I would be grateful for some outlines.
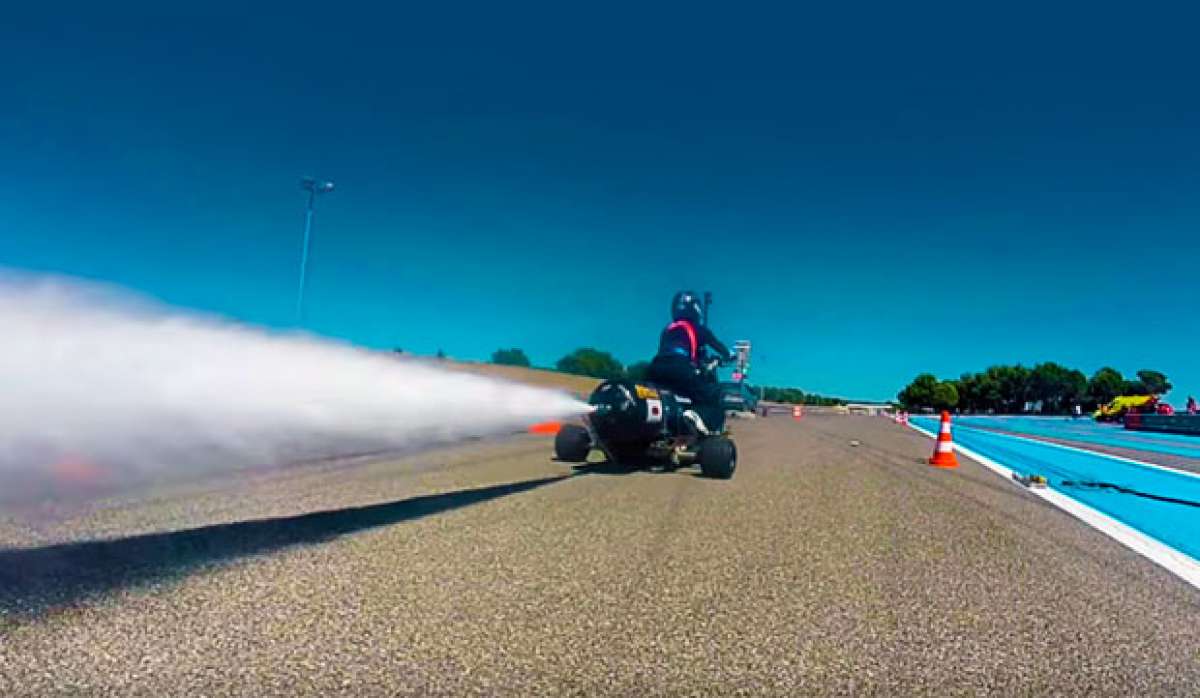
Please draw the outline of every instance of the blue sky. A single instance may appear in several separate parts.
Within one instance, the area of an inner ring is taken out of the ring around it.
[[[1055,360],[1090,372],[1101,366],[1163,369],[1177,385],[1173,400],[1200,390],[1200,335],[1195,318],[1200,219],[1200,95],[1195,82],[1194,17],[1160,8],[965,8],[956,4],[835,10],[729,5],[478,6],[448,3],[420,10],[379,4],[169,7],[120,3],[55,10],[17,9],[0,32],[0,152],[6,154],[0,204],[0,264],[115,281],[174,303],[273,326],[291,324],[302,226],[302,174],[333,178],[339,189],[318,202],[307,299],[309,330],[370,345],[485,359],[498,346],[521,346],[541,365],[585,344],[608,349],[627,362],[650,357],[674,289],[712,289],[717,334],[755,342],[755,381],[862,398],[889,398],[920,370],[951,376],[999,362]]]

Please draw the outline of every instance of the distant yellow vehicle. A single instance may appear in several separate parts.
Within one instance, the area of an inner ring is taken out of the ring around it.
[[[1120,421],[1129,410],[1144,411],[1140,408],[1149,407],[1152,412],[1157,397],[1150,395],[1137,395],[1133,396],[1118,396],[1106,405],[1102,405],[1092,415],[1098,421]]]

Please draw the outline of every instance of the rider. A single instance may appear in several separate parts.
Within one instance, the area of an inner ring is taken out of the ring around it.
[[[707,346],[713,348],[722,359],[733,360],[736,356],[704,325],[701,301],[693,291],[683,291],[676,293],[671,303],[672,322],[661,333],[658,353],[651,362],[646,375],[648,380],[691,399],[696,411],[689,410],[683,414],[694,422],[700,421],[701,432],[719,433],[723,430],[725,418],[721,388],[715,380],[708,380],[700,373],[701,348]]]

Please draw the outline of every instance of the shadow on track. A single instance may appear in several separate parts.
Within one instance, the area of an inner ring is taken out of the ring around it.
[[[6,615],[19,618],[71,607],[85,599],[126,588],[179,578],[247,556],[266,554],[291,546],[326,542],[343,535],[423,517],[530,490],[572,477],[564,475],[475,489],[416,497],[387,503],[325,511],[280,518],[235,522],[179,531],[24,549],[0,550],[0,632],[4,629]]]
[[[618,476],[631,475],[637,473],[647,473],[659,475],[682,474],[695,470],[693,466],[685,466],[673,468],[665,468],[659,463],[648,460],[644,462],[626,463],[615,463],[608,461],[580,464],[570,464],[574,474],[579,475],[591,474],[598,475]],[[698,472],[694,472],[695,477],[704,477]]]
[[[646,470],[646,467],[614,463],[606,460],[601,462],[578,464],[571,464],[572,471],[576,474],[581,475],[587,474],[606,475],[627,475]]]

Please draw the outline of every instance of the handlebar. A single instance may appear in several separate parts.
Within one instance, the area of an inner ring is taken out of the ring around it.
[[[714,371],[719,367],[726,367],[734,364],[736,360],[723,357],[707,357],[701,364],[703,370],[710,372]]]

